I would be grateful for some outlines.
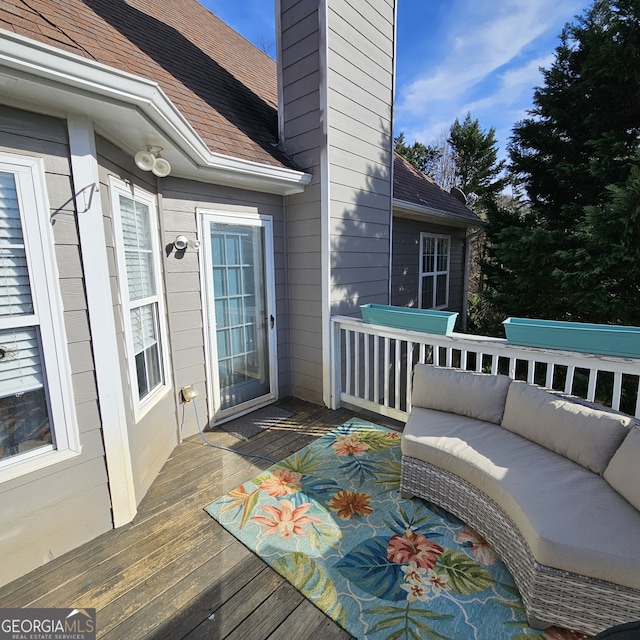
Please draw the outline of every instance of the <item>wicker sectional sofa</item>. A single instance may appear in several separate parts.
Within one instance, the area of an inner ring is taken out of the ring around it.
[[[555,624],[593,635],[616,624],[640,619],[640,425],[631,417],[504,376],[482,374],[418,364],[413,371],[412,410],[402,435],[402,495],[424,498],[455,514],[488,540],[507,566],[519,588],[531,627],[544,628]]]

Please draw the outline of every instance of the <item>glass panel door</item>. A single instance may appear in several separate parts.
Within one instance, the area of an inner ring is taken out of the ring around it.
[[[273,296],[272,261],[267,247],[271,247],[270,222],[259,218],[237,222],[230,219],[206,215],[205,220],[206,245],[208,268],[208,290],[209,336],[214,385],[214,420],[243,411],[249,407],[274,398],[273,349],[271,342],[272,330],[275,320],[272,305]]]

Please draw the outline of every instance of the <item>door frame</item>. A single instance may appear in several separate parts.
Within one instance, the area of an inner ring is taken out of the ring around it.
[[[208,420],[208,425],[218,425],[251,412],[278,399],[277,334],[277,319],[275,299],[275,269],[273,233],[273,217],[255,212],[236,212],[220,209],[197,208],[198,228],[198,236],[201,240],[200,249],[200,269],[203,319],[204,323],[203,331],[204,335]],[[215,339],[215,313],[213,297],[209,293],[214,285],[211,279],[211,249],[209,237],[209,222],[260,227],[264,230],[264,260],[265,296],[267,327],[267,353],[270,388],[269,393],[239,405],[242,409],[231,408],[220,411],[220,388],[217,358],[217,343]],[[273,324],[268,323],[272,316]]]

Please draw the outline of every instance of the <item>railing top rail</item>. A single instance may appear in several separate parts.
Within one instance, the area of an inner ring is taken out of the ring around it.
[[[506,339],[458,333],[447,335],[440,335],[404,329],[399,329],[366,323],[362,319],[345,316],[333,316],[331,320],[340,328],[367,334],[464,351],[479,352],[487,355],[531,361],[560,364],[585,369],[600,369],[640,376],[640,359],[580,352],[522,346],[509,343]]]

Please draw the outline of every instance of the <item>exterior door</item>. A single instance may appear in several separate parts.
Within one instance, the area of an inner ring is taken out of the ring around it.
[[[202,217],[202,230],[206,291],[205,300],[208,328],[208,355],[212,422],[217,423],[277,399],[276,338],[272,222],[269,216],[245,216],[204,213]]]

